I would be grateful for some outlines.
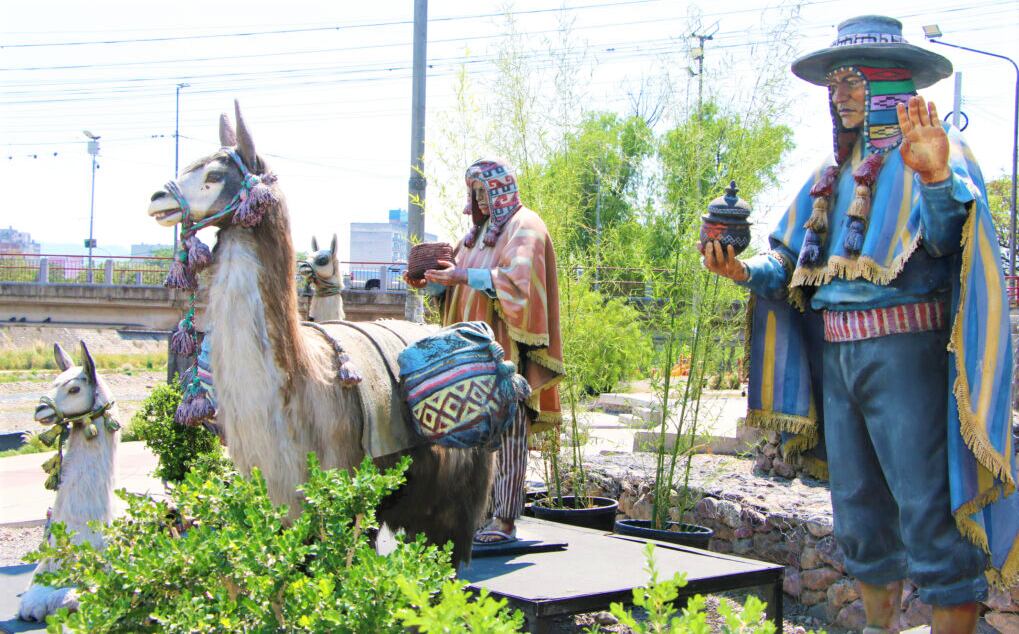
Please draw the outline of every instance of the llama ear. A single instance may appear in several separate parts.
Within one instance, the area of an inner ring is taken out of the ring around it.
[[[220,143],[222,147],[234,147],[237,143],[236,134],[226,113],[221,113],[219,121],[219,131]]]
[[[235,100],[235,117],[237,125],[237,150],[246,166],[251,172],[256,173],[260,171],[257,162],[257,155],[252,137],[242,117],[239,102]]]
[[[313,235],[311,245],[312,243],[312,250],[313,252],[317,252],[319,250],[316,237],[315,238]]]
[[[82,357],[82,366],[85,373],[93,385],[97,383],[96,376],[96,369],[94,360],[87,347],[83,339],[80,342]]]
[[[59,343],[54,343],[53,349],[55,361],[57,366],[61,371],[65,371],[75,365],[71,358]]]
[[[334,233],[331,240],[330,249],[331,254],[335,257],[337,249],[337,235]]]

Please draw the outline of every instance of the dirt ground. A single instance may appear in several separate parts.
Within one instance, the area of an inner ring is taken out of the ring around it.
[[[0,432],[17,431],[41,431],[40,427],[33,419],[33,413],[40,396],[47,392],[56,373],[42,372],[34,375],[29,379],[6,382],[0,381]],[[154,386],[165,380],[165,371],[133,371],[131,375],[109,371],[101,373],[113,393],[121,413],[122,423],[128,421]]]

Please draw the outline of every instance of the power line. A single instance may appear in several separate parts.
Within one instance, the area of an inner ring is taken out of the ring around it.
[[[171,36],[148,38],[131,38],[111,40],[29,43],[0,45],[0,49],[13,48],[27,48],[122,44],[131,43],[147,43],[259,36],[333,31],[405,25],[412,24],[413,20],[399,20],[395,21],[313,27],[196,35]],[[482,14],[440,17],[430,19],[429,22],[437,22],[480,19],[510,15],[518,15],[570,11],[582,9],[597,9],[617,6],[656,3],[665,0],[622,0],[615,2],[596,4],[580,5],[550,9],[540,9]]]

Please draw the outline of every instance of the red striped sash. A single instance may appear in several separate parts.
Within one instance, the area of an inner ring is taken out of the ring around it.
[[[902,305],[892,307],[850,311],[823,311],[826,342],[846,342],[862,340],[896,334],[944,329],[946,325],[946,308],[944,303],[935,301]]]

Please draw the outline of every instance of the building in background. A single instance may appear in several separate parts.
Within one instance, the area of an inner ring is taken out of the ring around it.
[[[407,211],[402,209],[394,209],[388,211],[388,222],[370,223],[350,223],[350,241],[349,286],[353,288],[378,288],[382,290],[390,290],[403,287],[402,274],[406,267],[408,249],[407,242]],[[425,233],[424,241],[436,241],[437,237],[433,234]]]
[[[0,228],[0,252],[7,253],[32,254],[38,254],[42,251],[39,243],[32,240],[29,233],[15,230],[10,226],[5,229]]]

